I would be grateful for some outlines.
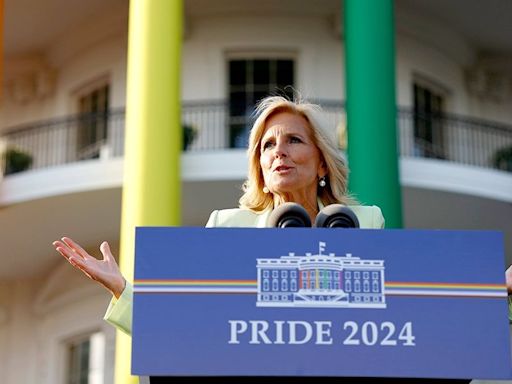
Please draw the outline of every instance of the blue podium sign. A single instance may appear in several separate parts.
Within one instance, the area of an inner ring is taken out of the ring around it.
[[[137,227],[134,296],[132,373],[145,376],[254,376],[391,377],[508,379],[512,376],[502,234],[494,231],[352,230],[312,228],[274,229]]]

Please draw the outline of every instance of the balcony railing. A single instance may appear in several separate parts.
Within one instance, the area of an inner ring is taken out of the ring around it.
[[[123,156],[125,115],[124,110],[115,110],[100,114],[78,115],[58,119],[48,120],[4,130],[0,136],[0,145],[4,153],[2,167],[4,174],[10,174],[30,169],[44,168],[91,159],[105,159]],[[430,158],[457,163],[512,172],[512,126],[493,122],[453,115],[431,116],[422,116],[407,108],[399,108],[397,112],[397,124],[400,137],[400,152],[402,157]],[[230,124],[240,124],[239,118],[235,121],[229,114],[228,104],[223,101],[185,103],[182,108],[182,120],[185,137],[192,140],[184,144],[185,151],[225,150],[230,144],[229,131]],[[325,118],[338,136],[340,147],[342,147],[345,127],[345,113],[344,106],[341,102],[319,101],[325,112]]]
[[[484,120],[449,114],[437,115],[424,115],[417,113],[410,109],[400,108],[398,112],[398,126],[400,138],[400,152],[402,157],[418,157],[438,159],[456,163],[486,168],[492,168],[505,171],[512,172],[512,125],[503,124]]]

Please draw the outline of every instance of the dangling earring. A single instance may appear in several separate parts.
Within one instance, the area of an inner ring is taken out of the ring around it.
[[[262,190],[263,190],[263,193],[268,194],[269,192],[269,190],[267,186],[264,186]]]
[[[326,178],[327,177],[324,176],[320,177],[320,178],[318,183],[319,187],[324,188],[326,185]]]

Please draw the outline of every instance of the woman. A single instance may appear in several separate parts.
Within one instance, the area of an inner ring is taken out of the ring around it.
[[[290,101],[282,97],[273,96],[262,100],[257,107],[257,117],[250,134],[248,151],[249,159],[248,178],[244,185],[244,194],[240,200],[240,208],[213,211],[208,221],[206,227],[266,227],[268,219],[274,208],[286,202],[294,202],[303,206],[308,213],[313,223],[317,214],[324,206],[335,203],[349,205],[356,215],[361,228],[384,228],[384,219],[380,209],[375,206],[358,206],[347,194],[347,169],[331,134],[322,124],[320,118],[321,111],[319,107],[312,104]],[[104,317],[107,321],[127,333],[131,333],[131,313],[132,289],[122,276],[106,242],[101,244],[100,249],[103,255],[103,260],[98,260],[88,254],[79,245],[68,237],[53,243],[57,251],[63,255],[70,263],[90,278],[99,282],[114,296]]]

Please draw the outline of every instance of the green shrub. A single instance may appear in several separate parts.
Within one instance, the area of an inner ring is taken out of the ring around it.
[[[197,135],[197,131],[193,126],[189,125],[183,125],[183,150],[187,150],[191,144],[192,144],[195,139]]]
[[[4,174],[7,175],[16,173],[24,171],[28,169],[32,164],[33,159],[31,155],[21,150],[14,148],[9,148],[4,152],[5,169]]]
[[[493,159],[493,166],[498,169],[506,171],[512,172],[512,146],[508,146],[500,149],[494,154]]]

